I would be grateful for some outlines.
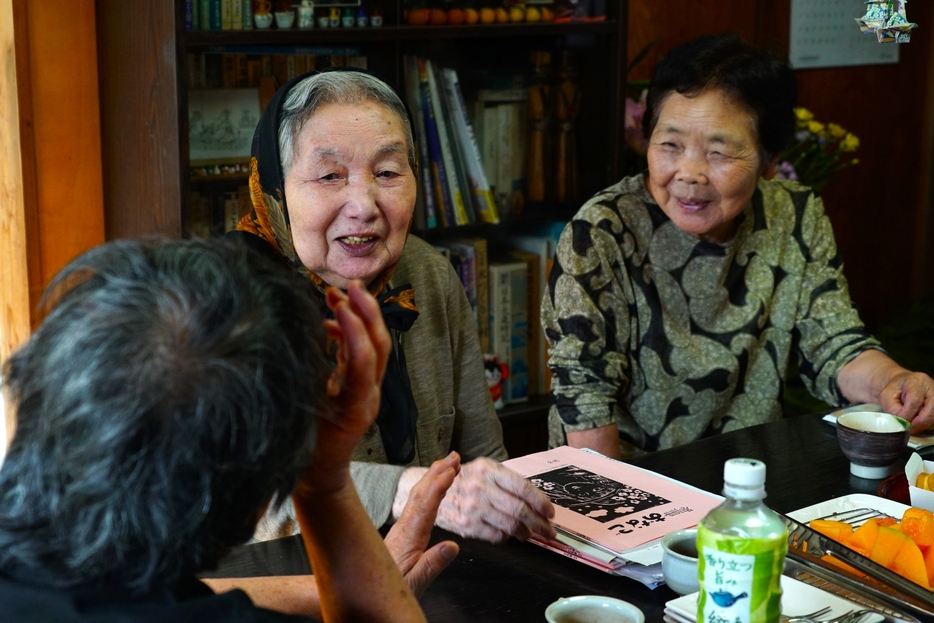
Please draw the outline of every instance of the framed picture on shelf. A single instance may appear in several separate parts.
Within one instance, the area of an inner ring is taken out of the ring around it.
[[[190,160],[192,165],[219,164],[249,161],[253,134],[260,117],[259,93],[255,88],[239,89],[222,89],[190,91],[188,105]]]

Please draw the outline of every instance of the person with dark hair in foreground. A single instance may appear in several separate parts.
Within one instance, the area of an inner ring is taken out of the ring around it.
[[[774,180],[778,155],[795,132],[796,79],[786,57],[748,44],[735,35],[704,36],[676,47],[661,61],[650,84],[642,129],[649,141],[646,172],[626,178],[592,197],[563,231],[540,314],[550,348],[554,400],[549,419],[551,444],[589,447],[615,458],[678,446],[702,437],[782,418],[782,393],[791,355],[796,357],[804,384],[812,394],[830,404],[879,403],[884,410],[911,420],[913,432],[934,426],[934,381],[925,374],[910,371],[893,362],[865,329],[851,301],[831,226],[821,200],[811,189],[790,181]]]
[[[456,453],[433,464],[386,540],[407,576],[403,576],[363,508],[349,476],[352,451],[376,417],[390,340],[377,304],[358,281],[350,283],[346,293],[329,288],[326,300],[335,320],[322,321],[306,280],[243,246],[214,241],[120,241],[85,252],[58,275],[47,292],[49,315],[28,342],[4,364],[4,382],[16,412],[17,428],[0,473],[0,619],[6,623],[25,621],[85,622],[210,621],[302,621],[310,619],[261,609],[238,590],[216,595],[195,578],[198,572],[215,568],[226,549],[249,540],[267,505],[279,505],[291,494],[316,580],[304,609],[325,621],[419,621],[425,619],[405,579],[422,588],[456,556],[457,544],[445,541],[424,552],[439,503],[460,468]],[[332,372],[325,351],[325,334],[338,345]]]

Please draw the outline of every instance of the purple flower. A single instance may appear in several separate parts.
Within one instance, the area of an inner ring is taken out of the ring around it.
[[[626,105],[624,118],[625,128],[625,137],[627,145],[638,153],[643,154],[647,151],[648,142],[645,138],[642,131],[642,121],[645,111],[645,104],[647,92],[644,89],[638,102],[627,96],[625,105]]]
[[[783,161],[778,164],[776,179],[785,179],[793,181],[798,181],[798,176],[792,164],[788,161]]]

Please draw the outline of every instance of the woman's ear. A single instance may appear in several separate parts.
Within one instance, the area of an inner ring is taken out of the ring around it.
[[[763,179],[770,180],[776,176],[777,172],[778,160],[778,156],[775,156],[765,162],[762,172],[761,176]]]

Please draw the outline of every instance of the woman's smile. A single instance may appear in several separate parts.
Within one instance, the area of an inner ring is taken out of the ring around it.
[[[361,279],[367,284],[398,261],[403,251],[413,213],[416,195],[416,180],[408,160],[408,139],[402,120],[388,108],[372,102],[351,104],[329,104],[320,108],[304,123],[296,141],[294,163],[284,179],[295,250],[305,267],[332,285],[344,289],[352,279]]]
[[[646,180],[646,187],[659,206],[677,227],[698,239],[721,244],[731,239],[735,231],[735,220],[748,204],[756,188],[759,177],[769,169],[763,162],[755,121],[748,109],[715,87],[689,97],[675,92],[667,96],[661,104],[658,120],[652,135],[648,151],[649,174]]]

